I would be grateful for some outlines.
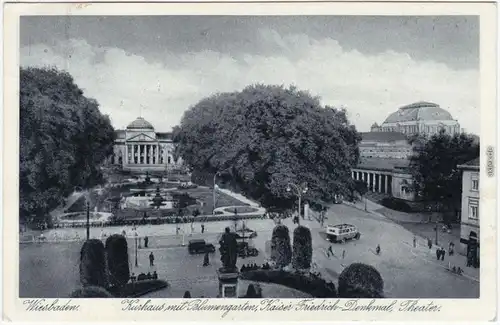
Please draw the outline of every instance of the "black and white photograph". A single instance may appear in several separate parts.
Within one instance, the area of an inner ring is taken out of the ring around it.
[[[135,15],[68,15],[22,15],[19,22],[19,141],[18,146],[19,244],[18,298],[141,298],[242,298],[439,299],[480,298],[481,269],[495,259],[481,262],[480,195],[482,187],[481,120],[480,18],[476,15]]]

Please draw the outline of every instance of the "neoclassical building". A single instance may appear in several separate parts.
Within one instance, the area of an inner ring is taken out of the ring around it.
[[[111,158],[111,164],[120,166],[123,170],[140,172],[153,171],[164,171],[171,168],[181,167],[182,161],[180,158],[176,162],[173,155],[174,147],[171,133],[155,132],[153,125],[141,117],[139,117],[127,126],[125,130],[115,130],[115,142],[113,155]]]
[[[401,107],[395,112],[389,115],[380,126],[376,123],[372,125],[371,132],[400,132],[407,135],[422,134],[430,135],[438,133],[442,129],[451,134],[460,133],[460,125],[457,120],[453,119],[452,115],[447,111],[441,108],[438,104],[427,102],[418,102]]]

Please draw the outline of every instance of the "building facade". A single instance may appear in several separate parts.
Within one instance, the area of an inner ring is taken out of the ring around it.
[[[412,146],[408,141],[407,136],[399,132],[365,132],[361,134],[362,139],[359,144],[360,156],[366,158],[398,159],[408,159],[412,154]]]
[[[480,173],[479,158],[473,160],[458,166],[462,171],[462,194],[460,243],[460,252],[466,255],[471,254],[479,259],[480,217],[479,219],[480,191],[480,186],[479,177]]]
[[[113,152],[110,163],[127,171],[138,172],[145,172],[164,171],[182,166],[182,159],[174,160],[174,147],[171,133],[155,132],[154,127],[147,121],[141,117],[139,117],[129,124],[125,130],[115,130],[115,142]]]
[[[352,177],[356,180],[361,180],[365,182],[369,191],[377,193],[385,194],[392,197],[404,200],[411,201],[415,200],[415,196],[412,190],[413,179],[408,169],[409,164],[409,160],[401,159],[364,158],[362,157],[357,167],[352,169]]]
[[[453,119],[452,115],[447,111],[441,108],[438,104],[427,102],[418,102],[401,107],[395,112],[389,115],[380,126],[375,123],[371,128],[371,132],[400,132],[407,135],[414,135],[418,134],[425,135],[431,135],[439,133],[442,129],[451,134],[461,133],[460,125],[457,120]]]

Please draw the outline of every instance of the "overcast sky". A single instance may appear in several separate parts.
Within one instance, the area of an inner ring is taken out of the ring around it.
[[[438,17],[301,16],[275,17],[182,16],[100,17],[21,17],[21,66],[55,66],[71,73],[86,96],[96,98],[103,112],[110,115],[115,128],[123,128],[140,114],[152,123],[158,131],[170,131],[173,126],[178,124],[184,110],[202,98],[215,92],[239,90],[252,83],[295,85],[321,97],[324,104],[347,107],[350,119],[360,131],[367,131],[373,122],[381,123],[387,115],[401,106],[418,101],[436,102],[449,111],[468,132],[479,133],[479,19],[475,17],[454,16]]]

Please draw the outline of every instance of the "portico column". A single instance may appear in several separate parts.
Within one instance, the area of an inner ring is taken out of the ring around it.
[[[132,152],[133,150],[132,159],[132,163],[135,164],[136,164],[137,147],[137,146],[138,145],[133,144],[132,147],[133,145],[132,150],[133,148]]]
[[[377,175],[378,179],[378,190],[376,190],[380,193],[382,192],[382,188],[381,181],[382,175],[380,174]]]
[[[159,163],[158,158],[158,153],[159,147],[156,143],[155,148],[155,164],[158,164]]]
[[[148,164],[150,164],[151,166],[152,162],[152,147],[151,145],[147,145],[148,149]]]
[[[387,194],[390,193],[389,190],[389,175],[386,175],[386,183],[385,181],[386,192]]]

